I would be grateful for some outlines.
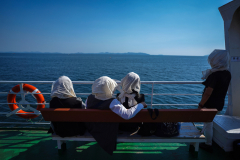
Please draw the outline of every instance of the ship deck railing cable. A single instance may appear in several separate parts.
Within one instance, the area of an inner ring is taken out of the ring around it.
[[[151,96],[151,100],[150,104],[146,104],[152,108],[152,106],[198,106],[198,104],[154,104],[153,101],[153,96],[157,95],[170,96],[199,96],[203,94],[181,94],[161,93],[154,93],[154,85],[157,84],[202,84],[202,81],[141,81],[141,84],[150,84],[152,85],[151,89],[151,93],[142,93],[145,95],[149,95]],[[22,90],[22,89],[23,84],[51,84],[55,81],[0,81],[0,84],[20,84],[20,89],[21,91],[17,93],[10,93],[13,94],[20,94],[23,99],[25,95],[32,94],[32,93],[27,93]],[[40,122],[42,123],[32,122],[0,122],[0,124],[27,124],[48,124],[50,123],[46,123]],[[49,103],[0,103],[0,105],[9,104],[28,105],[35,105],[42,104],[49,105]],[[13,113],[11,114],[11,112],[0,112],[0,115],[3,114],[7,115],[18,114],[30,114],[41,115],[41,113],[40,112],[36,113]],[[72,81],[73,84],[93,84],[94,81]],[[76,93],[76,95],[89,95],[92,93]],[[9,94],[9,92],[0,92],[0,95],[5,95]],[[33,94],[38,94],[49,95],[52,93],[35,93]],[[120,84],[120,80],[116,83]],[[230,94],[227,95],[230,96]]]

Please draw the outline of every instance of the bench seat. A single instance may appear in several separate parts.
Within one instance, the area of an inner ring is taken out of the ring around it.
[[[118,137],[117,142],[145,142],[154,143],[152,142],[161,143],[190,143],[195,149],[195,151],[198,151],[198,147],[200,142],[205,142],[205,136],[201,134],[199,130],[190,122],[181,123],[180,135],[173,137],[158,137],[154,135],[150,136],[143,137],[139,135],[136,134],[132,136],[131,137],[129,132],[121,132],[121,130],[119,135],[118,133]],[[62,144],[66,141],[72,140],[73,141],[95,141],[95,139],[87,132],[85,135],[81,136],[65,137],[63,138],[57,135],[52,135],[52,140],[57,140],[58,148],[59,149],[61,149]]]

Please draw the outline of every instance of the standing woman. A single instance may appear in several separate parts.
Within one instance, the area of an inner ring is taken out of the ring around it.
[[[203,75],[202,80],[206,79],[203,83],[205,86],[203,93],[202,98],[199,104],[198,108],[216,108],[219,112],[223,109],[225,98],[231,78],[231,75],[228,69],[229,69],[229,55],[227,51],[225,50],[214,50],[208,57],[208,62],[211,66],[211,69],[209,69],[205,71],[203,71]],[[207,151],[212,152],[213,151],[212,147],[213,127],[213,122],[206,122],[205,121],[204,126],[202,131],[206,137],[206,143],[200,143],[200,148],[201,148]]]
[[[129,72],[121,81],[121,85],[122,89],[118,88],[118,90],[122,93],[117,94],[117,98],[126,109],[129,109],[134,106],[142,102],[145,102],[144,94],[139,94],[140,92],[140,79],[139,75],[133,72]],[[119,129],[122,131],[128,131],[133,132],[137,130],[140,124],[136,123],[120,123],[119,125]]]
[[[76,97],[76,95],[74,91],[72,81],[66,76],[61,76],[53,83],[52,88],[51,95],[50,108],[85,108],[85,105],[80,97]],[[84,134],[86,129],[84,123],[80,122],[51,122],[51,127],[49,131],[50,133],[54,133],[53,132],[62,137],[65,137],[78,135],[82,135]]]

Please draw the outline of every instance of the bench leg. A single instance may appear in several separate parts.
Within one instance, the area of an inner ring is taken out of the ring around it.
[[[63,154],[66,149],[66,141],[61,140],[57,140],[58,149],[58,153],[61,154]]]
[[[196,152],[198,152],[199,148],[199,142],[195,142],[197,143],[194,143],[195,151]]]
[[[61,149],[66,150],[66,141],[61,140],[57,140],[58,149]]]
[[[199,142],[193,142],[195,143],[190,143],[190,146],[189,151],[191,152],[195,152],[193,151],[198,152],[199,148]]]
[[[189,150],[190,153],[191,151],[191,155],[196,158],[198,157],[199,143],[200,142],[192,142],[194,143],[190,143]]]
[[[62,141],[61,140],[57,140],[58,149],[61,149]]]

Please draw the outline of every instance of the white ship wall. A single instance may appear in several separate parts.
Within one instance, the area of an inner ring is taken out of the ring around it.
[[[231,59],[230,66],[230,70],[232,77],[231,83],[230,84],[229,91],[230,97],[229,95],[228,105],[229,103],[226,113],[226,115],[236,116],[240,116],[240,0],[235,0],[219,8],[219,10],[221,14],[224,21],[225,40],[226,50],[228,50],[230,54]]]

